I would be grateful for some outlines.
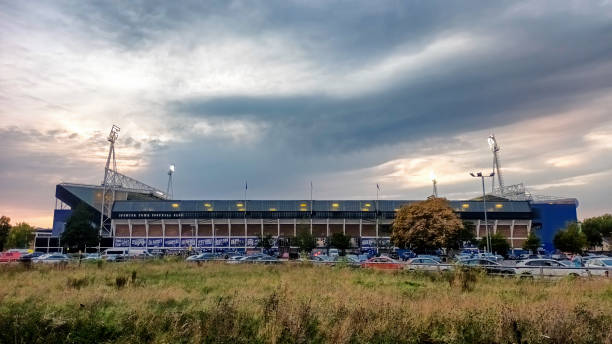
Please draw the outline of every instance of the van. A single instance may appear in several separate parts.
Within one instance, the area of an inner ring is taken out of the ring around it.
[[[121,261],[125,259],[128,255],[129,249],[125,248],[112,248],[104,251],[101,258],[107,261]]]

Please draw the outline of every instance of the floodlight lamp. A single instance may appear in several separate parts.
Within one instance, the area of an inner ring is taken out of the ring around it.
[[[495,145],[495,140],[493,136],[494,135],[490,135],[487,140],[488,142],[489,147],[492,151],[494,149]]]
[[[470,174],[472,177],[476,177],[476,175],[475,174],[470,172]]]
[[[493,177],[495,174],[495,172],[491,172],[493,173],[490,173],[489,177]]]
[[[430,178],[433,182],[434,181],[437,179],[435,173],[432,171],[430,171]]]
[[[173,164],[172,163],[169,167],[169,172],[171,173],[175,172],[175,165]]]

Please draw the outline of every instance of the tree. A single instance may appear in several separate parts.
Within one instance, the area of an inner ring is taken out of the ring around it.
[[[510,249],[510,245],[505,237],[500,233],[495,233],[490,236],[491,252],[504,256],[506,256]],[[486,248],[486,237],[483,237],[479,245],[480,248]]]
[[[350,248],[350,243],[351,237],[343,234],[344,233],[333,233],[330,239],[330,245],[340,250],[341,251],[341,255],[344,255],[346,249]]]
[[[462,247],[467,243],[476,243],[477,241],[475,237],[475,225],[470,221],[463,221],[463,228],[459,230],[453,235],[451,235],[446,247],[450,249],[458,249]]]
[[[553,243],[556,248],[564,252],[577,253],[581,253],[583,249],[587,244],[586,235],[580,231],[577,223],[573,222],[567,225],[566,229],[557,232],[553,239]]]
[[[612,235],[612,214],[604,214],[604,215],[596,217],[585,219],[582,225],[582,230],[586,237],[588,246],[592,247],[601,245],[603,237],[608,237]]]
[[[25,222],[18,223],[11,228],[7,237],[6,244],[6,248],[28,248],[35,236],[34,232],[34,228]]]
[[[67,222],[65,229],[61,236],[61,241],[64,247],[68,248],[72,251],[83,251],[84,253],[86,247],[90,247],[98,245],[99,239],[97,223],[93,212],[84,204],[80,202],[75,208]]]
[[[463,223],[457,214],[453,212],[446,199],[442,198],[431,198],[424,201],[410,204],[399,209],[393,222],[391,239],[395,246],[402,248],[411,248],[414,250],[430,250],[442,247],[446,247],[454,245],[458,237],[458,233],[464,229]]]
[[[5,216],[1,216],[0,219],[0,252],[3,251],[8,237],[9,232],[11,228],[10,222],[10,218],[9,218]]]
[[[596,226],[587,226],[583,224],[582,227],[582,233],[584,233],[588,247],[593,247],[602,245],[603,236],[599,230]]]
[[[532,229],[529,234],[526,241],[525,241],[523,245],[523,249],[528,250],[535,253],[540,246],[541,246],[541,242],[540,238],[536,235],[534,231]]]
[[[295,239],[295,243],[299,248],[300,252],[306,252],[310,253],[316,246],[316,239],[310,234],[309,230],[305,229],[298,232],[296,237]]]
[[[272,248],[274,240],[272,236],[270,234],[266,234],[266,235],[262,237],[261,235],[258,236],[258,240],[257,247],[261,247],[264,251],[265,252],[267,252]]]

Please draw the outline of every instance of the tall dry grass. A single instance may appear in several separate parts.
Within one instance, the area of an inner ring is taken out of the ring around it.
[[[71,266],[65,268],[43,267],[26,268],[3,266],[0,275],[0,343],[39,343],[62,342],[68,343],[133,342],[168,343],[511,343],[612,343],[612,281],[605,279],[524,280],[495,278],[465,273],[442,274],[392,273],[346,268],[335,268],[305,265],[276,266],[211,264],[194,264],[155,261],[118,264]]]

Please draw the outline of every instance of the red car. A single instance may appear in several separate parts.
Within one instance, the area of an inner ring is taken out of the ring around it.
[[[395,260],[389,257],[382,256],[380,257],[374,257],[362,263],[362,267],[367,268],[379,269],[386,270],[399,270],[403,268],[401,262]]]
[[[9,262],[18,261],[19,257],[20,259],[21,253],[19,252],[2,252],[4,253],[0,253],[0,262]]]

